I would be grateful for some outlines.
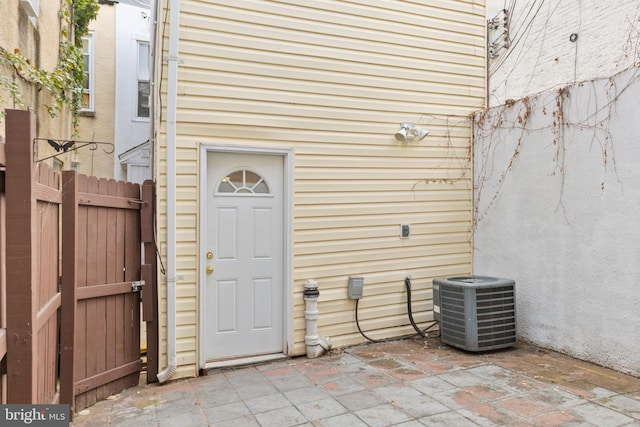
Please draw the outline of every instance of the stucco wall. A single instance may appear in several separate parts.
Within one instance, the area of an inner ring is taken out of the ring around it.
[[[57,66],[60,38],[60,21],[58,15],[61,6],[61,2],[47,1],[40,1],[38,18],[30,19],[20,5],[20,0],[5,0],[0,3],[0,15],[4,19],[0,29],[0,46],[12,53],[17,48],[36,66],[51,72]],[[60,139],[68,138],[70,134],[70,114],[65,110],[55,118],[51,118],[47,112],[45,104],[51,104],[51,97],[44,91],[39,91],[16,76],[13,68],[6,66],[1,66],[0,73],[15,79],[19,86],[23,107],[13,102],[4,89],[0,89],[4,102],[0,102],[0,111],[9,108],[19,108],[32,109],[37,115],[37,136]],[[49,149],[45,142],[40,151],[40,157],[51,154],[53,150]],[[0,135],[4,136],[4,119],[0,116]]]
[[[490,42],[495,42],[497,56],[489,61],[489,72],[490,82],[489,105],[494,106],[503,104],[506,99],[516,99],[564,85],[569,82],[577,82],[610,76],[628,68],[640,60],[638,41],[640,26],[640,3],[636,0],[618,0],[611,2],[596,0],[556,0],[552,1],[536,0],[519,1],[487,0],[487,19],[498,17],[498,29],[489,32]],[[504,15],[501,11],[505,6],[508,11],[508,25],[504,26]],[[507,31],[510,47],[505,49],[504,30]],[[572,42],[570,36],[575,33],[578,38]]]
[[[640,69],[635,68],[614,77],[569,86],[563,91],[554,90],[505,106],[495,108],[477,118],[474,152],[475,196],[474,273],[508,277],[516,280],[518,334],[538,344],[629,373],[640,376],[640,228],[637,221],[640,208],[640,151],[640,124],[637,115],[640,92]]]
[[[81,115],[79,122],[79,134],[76,139],[84,141],[95,141],[113,143],[114,139],[115,69],[115,14],[114,5],[102,4],[99,10],[97,19],[91,22],[89,28],[94,34],[95,53],[94,58],[94,109],[90,114]],[[78,163],[78,171],[84,174],[107,178],[113,178],[113,171],[114,155],[111,151],[111,146],[101,145],[95,150],[91,150],[89,146],[69,155],[70,159]]]

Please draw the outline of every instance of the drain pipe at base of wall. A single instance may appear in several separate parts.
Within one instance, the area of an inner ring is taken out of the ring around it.
[[[318,336],[317,325],[319,314],[317,302],[319,294],[317,282],[313,280],[308,280],[305,284],[304,296],[305,306],[306,333],[305,340],[308,358],[315,358],[320,356],[331,348],[330,339]]]
[[[175,374],[177,367],[176,338],[176,231],[176,127],[177,93],[178,51],[179,19],[179,6],[180,0],[170,0],[170,15],[169,32],[167,88],[166,139],[166,178],[167,192],[166,196],[167,210],[167,268],[166,272],[167,300],[166,312],[167,316],[166,326],[167,334],[167,367],[156,375],[158,380],[162,384]]]

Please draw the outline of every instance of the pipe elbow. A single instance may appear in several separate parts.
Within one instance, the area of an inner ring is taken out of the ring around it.
[[[165,382],[175,374],[176,370],[176,365],[171,365],[167,366],[164,370],[158,373],[157,374],[157,378],[159,382],[161,384]]]
[[[307,353],[307,358],[316,358],[321,356],[327,352],[333,347],[330,341],[330,338],[326,337],[318,337],[311,341],[307,341],[307,347],[306,345]]]

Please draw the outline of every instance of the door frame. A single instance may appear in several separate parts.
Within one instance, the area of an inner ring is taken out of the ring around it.
[[[199,230],[198,234],[199,242],[199,252],[197,258],[198,280],[198,357],[200,369],[206,369],[216,366],[232,366],[236,364],[248,362],[246,358],[217,363],[207,363],[205,352],[206,322],[204,318],[205,308],[206,276],[204,264],[206,260],[203,255],[206,251],[207,222],[208,214],[206,201],[208,190],[207,184],[208,164],[207,157],[209,153],[215,153],[226,154],[230,153],[277,156],[283,158],[283,280],[284,284],[283,293],[283,331],[282,354],[251,357],[251,361],[267,360],[284,355],[291,356],[293,349],[293,333],[292,326],[293,322],[292,287],[292,230],[293,170],[293,149],[287,149],[207,144],[201,144],[199,156],[200,163],[199,192],[198,208],[199,212]]]

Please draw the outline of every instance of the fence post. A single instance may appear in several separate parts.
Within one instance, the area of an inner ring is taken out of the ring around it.
[[[7,304],[6,295],[6,237],[6,215],[5,182],[5,175],[4,171],[0,171],[0,269],[3,269],[0,273],[0,362],[6,357],[6,343],[7,339],[6,330],[6,308]],[[6,373],[0,373],[0,404],[7,404],[7,377]],[[4,137],[0,135],[0,166],[5,167],[6,165],[5,146]]]
[[[146,323],[147,343],[147,383],[157,382],[159,353],[158,310],[157,287],[157,260],[154,234],[155,188],[154,184],[152,180],[147,180],[142,184],[141,198],[144,203],[141,210],[141,239],[144,246],[145,265],[142,266],[142,271],[143,277],[146,283],[142,290],[143,308],[143,319]]]
[[[19,110],[7,110],[5,118],[6,146],[6,246],[11,249],[6,256],[7,302],[7,328],[10,332],[7,337],[7,358],[8,384],[7,403],[37,403],[37,380],[36,376],[37,336],[34,332],[37,310],[33,288],[38,279],[38,267],[36,261],[36,245],[32,236],[38,230],[35,218],[36,209],[33,141],[36,134],[36,118],[34,112]]]
[[[60,399],[61,403],[70,405],[70,413],[73,414],[75,405],[75,377],[74,366],[77,301],[76,295],[78,267],[77,269],[78,249],[77,241],[78,233],[78,188],[76,180],[78,174],[74,171],[63,171],[62,176],[62,233],[65,237],[62,242],[62,286],[61,317],[61,343],[60,366]]]

